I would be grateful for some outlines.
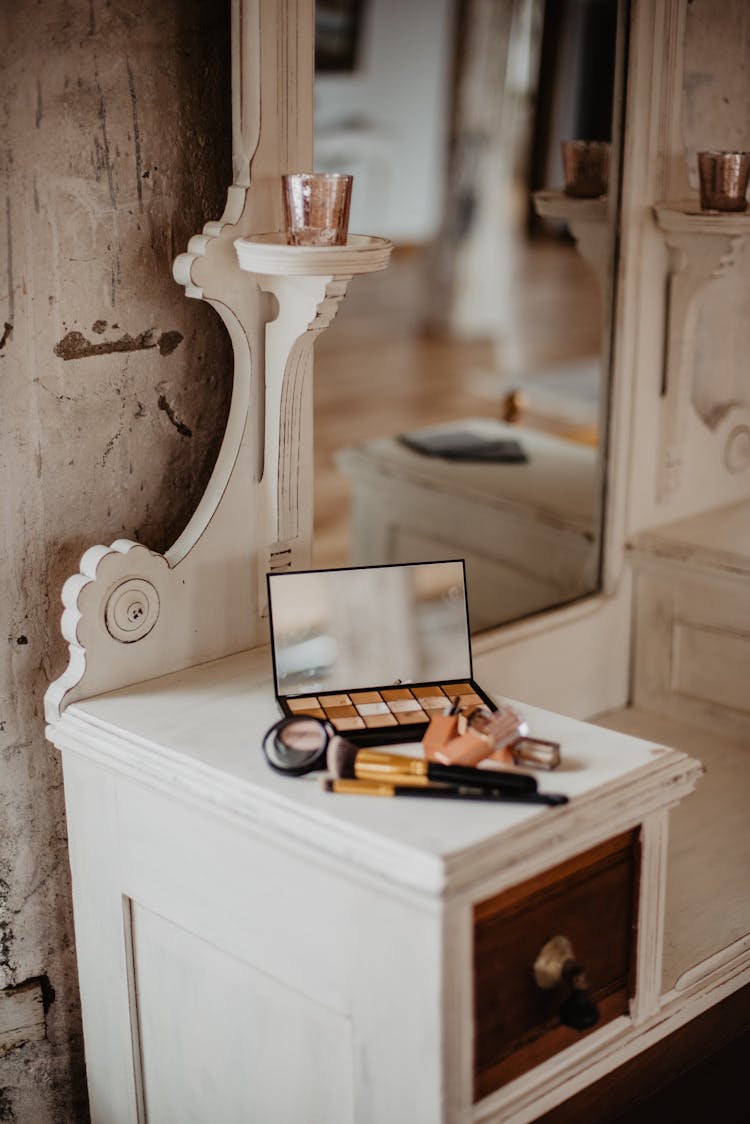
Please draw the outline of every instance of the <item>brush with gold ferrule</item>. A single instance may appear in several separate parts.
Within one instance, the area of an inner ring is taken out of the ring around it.
[[[537,780],[528,774],[497,769],[480,769],[470,766],[445,766],[426,759],[362,749],[340,737],[334,737],[331,741],[327,755],[328,770],[335,778],[377,780],[399,784],[416,783],[425,785],[432,781],[439,783],[515,793],[531,793],[537,791]]]
[[[477,789],[466,786],[435,784],[428,781],[424,784],[400,783],[396,780],[323,778],[320,783],[324,791],[341,794],[386,797],[412,797],[468,800],[508,804],[539,804],[554,806],[568,803],[568,797],[562,794],[546,794],[533,791],[522,791],[510,792],[501,790]]]

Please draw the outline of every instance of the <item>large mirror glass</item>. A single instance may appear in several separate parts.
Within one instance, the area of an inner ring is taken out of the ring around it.
[[[589,594],[599,586],[605,426],[616,231],[617,127],[618,0],[318,0],[317,13],[315,168],[355,174],[350,231],[391,237],[396,245],[389,270],[354,280],[333,324],[315,345],[315,527],[313,564],[318,567],[465,559],[471,628],[474,633]],[[575,140],[612,142],[608,184],[565,189],[561,142]]]

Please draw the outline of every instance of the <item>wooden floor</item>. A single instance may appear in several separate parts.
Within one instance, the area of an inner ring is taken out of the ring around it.
[[[429,296],[429,277],[422,252],[396,249],[388,271],[354,279],[333,323],[316,342],[314,406],[315,490],[314,566],[339,566],[350,562],[349,541],[350,496],[347,481],[337,471],[334,459],[339,448],[426,425],[468,417],[502,417],[502,400],[518,372],[545,369],[598,355],[600,348],[601,298],[593,275],[569,242],[547,239],[529,245],[519,256],[519,278],[513,288],[513,341],[507,351],[515,356],[516,369],[511,372],[502,360],[503,348],[486,339],[466,341],[423,331],[423,311]],[[595,429],[535,411],[533,400],[523,424],[557,432],[575,440],[596,441]]]

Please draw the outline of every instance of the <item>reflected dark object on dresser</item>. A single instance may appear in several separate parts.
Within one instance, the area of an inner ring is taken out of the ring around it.
[[[453,460],[507,463],[526,463],[529,457],[518,440],[510,439],[494,440],[472,430],[456,429],[457,430],[425,431],[400,434],[398,440],[409,448],[425,455],[440,457]]]

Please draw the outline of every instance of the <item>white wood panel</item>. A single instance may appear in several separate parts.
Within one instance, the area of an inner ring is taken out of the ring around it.
[[[608,729],[616,729],[669,744],[677,744],[703,761],[707,772],[691,797],[672,811],[670,818],[666,895],[664,963],[662,992],[667,994],[684,974],[706,962],[712,971],[711,959],[741,943],[750,930],[750,896],[748,874],[750,867],[750,757],[746,738],[734,738],[712,730],[702,730],[684,719],[629,708],[602,716],[598,721]],[[733,977],[731,961],[740,948],[725,957],[725,976]],[[693,985],[701,980],[699,970],[693,972]],[[745,947],[745,969],[750,964]]]
[[[741,631],[677,621],[673,628],[672,644],[673,656],[671,687],[676,693],[735,710],[750,716],[750,631]]]
[[[63,761],[79,984],[81,996],[91,1124],[143,1124],[139,1108],[139,1060],[134,1056],[129,969],[125,937],[125,921],[118,866],[117,818],[115,804],[116,779],[110,772],[73,754],[65,754]]]
[[[299,1124],[304,1120],[346,1124],[354,1120],[353,1058],[351,1021],[310,1002],[307,998],[135,903],[132,912],[137,1007],[142,1050],[145,1102],[148,1119],[161,1124],[202,1124],[214,1120],[227,1124]],[[300,926],[295,938],[304,946],[304,926]]]
[[[750,586],[746,575],[731,574],[718,567],[713,571],[666,559],[653,559],[641,552],[636,556],[637,576],[634,697],[635,706],[680,718],[689,718],[718,732],[746,736],[750,730],[747,687],[750,682]]]
[[[353,973],[355,952],[349,937],[350,918],[363,904],[346,882],[334,883],[317,857],[290,856],[278,843],[243,831],[241,825],[169,797],[121,781],[117,797],[122,890],[143,906],[270,976],[280,979],[313,1002],[346,1015],[350,1008],[347,978]]]

